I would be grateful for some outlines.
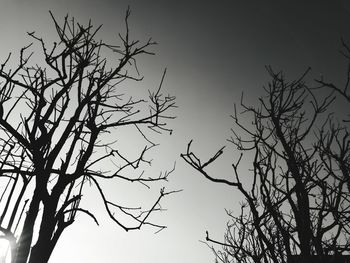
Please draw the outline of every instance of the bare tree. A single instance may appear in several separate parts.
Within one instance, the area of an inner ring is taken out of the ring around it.
[[[346,124],[338,121],[335,114],[330,114],[327,110],[335,97],[333,90],[322,99],[315,95],[314,88],[310,88],[304,80],[308,70],[298,80],[287,82],[282,72],[276,73],[268,66],[268,71],[272,80],[265,89],[266,96],[260,97],[258,107],[247,106],[241,101],[243,110],[244,120],[252,120],[251,124],[241,120],[236,111],[232,117],[235,123],[232,136],[229,141],[235,145],[240,154],[237,161],[232,164],[235,180],[231,181],[213,176],[206,172],[206,168],[217,160],[223,153],[223,147],[204,163],[191,149],[191,140],[185,153],[181,155],[183,159],[206,178],[213,182],[225,184],[238,190],[244,197],[240,215],[227,211],[230,218],[223,241],[211,238],[207,232],[206,239],[216,255],[216,260],[222,262],[275,262],[293,262],[297,254],[299,262],[310,262],[311,258],[317,258],[317,262],[323,262],[334,256],[350,253],[350,176],[350,132]],[[245,157],[252,166],[241,171],[240,163]]]
[[[31,45],[21,48],[18,65],[10,70],[11,53],[1,65],[0,70],[1,85],[0,92],[0,181],[1,185],[0,208],[0,238],[8,240],[11,246],[12,262],[20,263],[29,262],[34,263],[47,262],[62,232],[75,221],[77,213],[84,213],[98,223],[93,213],[80,205],[88,183],[96,190],[105,209],[112,220],[126,231],[139,229],[143,225],[150,225],[161,231],[165,226],[150,222],[149,217],[152,212],[161,210],[160,202],[163,197],[171,193],[161,189],[159,196],[149,208],[127,206],[110,200],[106,195],[102,184],[103,180],[121,180],[140,183],[146,186],[153,181],[166,180],[173,169],[156,176],[145,176],[143,172],[146,165],[151,164],[145,153],[156,145],[150,138],[150,133],[172,132],[166,125],[166,120],[174,118],[167,112],[176,105],[173,96],[162,94],[161,88],[165,74],[165,70],[159,86],[154,92],[149,92],[149,100],[126,95],[123,90],[132,81],[141,81],[136,64],[136,57],[145,54],[154,54],[148,48],[155,44],[151,39],[144,43],[130,38],[128,20],[131,11],[127,10],[125,21],[126,29],[125,34],[119,34],[121,46],[111,45],[95,38],[101,27],[94,28],[90,21],[85,27],[67,16],[61,24],[51,15],[58,38],[57,42],[49,44],[34,33],[27,33],[39,47],[43,55],[43,66],[36,64],[30,65],[33,53],[29,52]],[[142,142],[136,138],[130,139],[140,143],[138,157],[132,157],[123,150],[115,136],[107,136],[123,129],[137,131]]]

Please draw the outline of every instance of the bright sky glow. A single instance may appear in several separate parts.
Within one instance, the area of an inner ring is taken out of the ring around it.
[[[126,233],[111,222],[93,194],[85,200],[100,221],[100,227],[96,226],[92,220],[84,215],[78,216],[76,223],[63,234],[49,263],[74,262],[94,263],[99,262],[152,263],[163,262],[172,263],[215,262],[209,248],[198,240],[205,240],[205,230],[209,231],[212,237],[219,239],[223,236],[227,219],[224,208],[234,210],[242,199],[240,195],[226,186],[210,183],[188,167],[178,156],[185,151],[189,140],[194,139],[193,146],[205,159],[226,143],[233,123],[229,116],[233,111],[233,103],[239,103],[243,91],[248,104],[256,102],[256,97],[268,79],[264,66],[271,65],[277,69],[283,69],[290,78],[297,76],[309,66],[313,68],[312,74],[326,76],[341,82],[346,68],[339,54],[341,35],[350,42],[350,4],[345,0],[327,1],[280,1],[218,1],[208,4],[203,1],[178,1],[72,0],[0,0],[0,7],[0,64],[7,56],[8,52],[16,52],[30,40],[26,36],[26,31],[33,31],[52,42],[55,36],[48,9],[60,20],[68,13],[84,24],[91,18],[95,26],[103,24],[100,37],[111,43],[116,41],[118,32],[124,30],[123,19],[127,5],[131,7],[130,27],[132,35],[137,39],[145,40],[151,37],[160,44],[153,48],[157,55],[153,57],[145,57],[140,60],[139,68],[145,79],[139,89],[154,89],[158,86],[162,71],[167,66],[168,72],[164,84],[164,92],[177,96],[178,109],[174,113],[178,118],[169,124],[175,129],[172,136],[164,135],[156,139],[162,145],[147,156],[154,159],[152,168],[146,172],[157,174],[161,171],[170,170],[176,161],[176,170],[165,187],[170,190],[183,189],[181,193],[168,197],[162,204],[168,210],[153,218],[169,228],[154,236],[154,229],[147,227],[140,231]],[[140,199],[140,193],[146,190],[140,185],[121,185],[117,182],[108,185],[107,192],[110,197],[137,205],[139,201],[149,205],[157,195],[162,185],[156,185]],[[227,151],[212,170],[213,176],[231,178],[232,174],[230,164],[238,154],[233,147],[228,147]],[[6,248],[4,242],[0,241],[0,259]],[[129,134],[125,133],[119,138],[129,140]]]

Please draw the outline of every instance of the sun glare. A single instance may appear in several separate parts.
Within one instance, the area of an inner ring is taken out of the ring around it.
[[[10,263],[10,249],[8,241],[0,239],[0,263]]]

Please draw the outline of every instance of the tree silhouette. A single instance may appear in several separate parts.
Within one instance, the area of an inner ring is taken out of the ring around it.
[[[150,133],[172,132],[166,125],[166,120],[175,118],[167,113],[175,106],[174,97],[162,94],[161,89],[165,71],[155,92],[149,92],[149,100],[137,99],[124,93],[131,81],[142,81],[136,65],[136,57],[143,54],[154,54],[147,49],[155,43],[151,39],[144,43],[130,38],[128,20],[130,13],[128,8],[125,19],[126,30],[124,35],[119,34],[121,45],[116,46],[95,39],[100,27],[94,28],[90,22],[85,26],[66,16],[61,26],[50,12],[59,40],[50,45],[33,32],[27,34],[39,45],[43,55],[43,66],[34,63],[30,65],[33,53],[29,53],[30,44],[20,50],[18,66],[10,70],[11,53],[0,67],[0,77],[2,81],[0,91],[0,181],[1,185],[0,208],[0,228],[1,236],[10,242],[12,262],[29,262],[34,263],[47,262],[62,232],[75,221],[77,213],[84,213],[98,223],[93,213],[80,205],[88,182],[96,190],[105,209],[112,220],[126,231],[139,229],[143,225],[150,225],[161,231],[165,226],[147,221],[152,212],[161,210],[160,202],[163,197],[171,193],[161,189],[159,196],[149,208],[131,207],[112,201],[106,196],[102,182],[106,180],[121,180],[131,182],[138,182],[146,186],[153,181],[167,180],[172,170],[153,177],[146,177],[141,170],[151,163],[145,156],[146,152],[157,145],[149,139]],[[132,144],[136,151],[141,150],[135,159],[123,150],[113,132],[127,129],[136,130],[143,142],[135,138],[131,139],[141,145]]]
[[[238,190],[244,198],[239,215],[227,210],[230,220],[223,241],[211,238],[207,231],[206,239],[216,256],[216,260],[222,262],[272,262],[276,263],[287,262],[311,262],[315,259],[319,262],[329,262],[339,255],[350,253],[350,223],[349,219],[350,207],[350,131],[346,123],[337,120],[337,115],[329,113],[330,104],[335,100],[335,85],[330,92],[322,98],[304,80],[308,70],[297,80],[287,81],[282,72],[276,73],[268,66],[268,71],[272,80],[265,89],[265,96],[259,97],[259,106],[255,107],[247,106],[241,101],[244,117],[242,122],[236,110],[232,117],[236,128],[232,129],[233,135],[230,139],[240,153],[238,159],[232,164],[235,180],[228,180],[215,177],[206,172],[206,168],[217,160],[223,153],[223,147],[204,163],[191,149],[192,140],[188,145],[186,153],[181,155],[183,159],[206,178],[213,182],[225,184]],[[246,166],[244,173],[240,164],[243,159],[251,164],[248,171]],[[322,80],[316,80],[322,85],[315,88],[333,87]],[[222,249],[215,249],[217,244]]]

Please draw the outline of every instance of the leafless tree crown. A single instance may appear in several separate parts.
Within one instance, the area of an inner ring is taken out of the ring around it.
[[[166,226],[153,223],[148,220],[151,213],[161,209],[160,202],[163,197],[171,193],[161,189],[159,196],[149,208],[131,207],[112,201],[106,196],[101,182],[110,179],[138,182],[148,187],[150,182],[166,180],[173,170],[148,178],[141,170],[150,162],[146,156],[146,152],[157,145],[149,139],[150,132],[172,132],[166,125],[168,120],[174,118],[169,112],[175,105],[175,97],[164,94],[161,89],[165,74],[162,76],[159,87],[149,93],[149,99],[128,96],[126,86],[132,81],[141,81],[135,59],[144,54],[154,54],[148,49],[156,43],[150,39],[144,43],[131,38],[128,23],[130,13],[128,9],[125,19],[125,34],[119,34],[120,46],[112,45],[96,39],[100,28],[94,28],[91,22],[83,26],[67,16],[61,24],[51,15],[59,40],[50,45],[33,32],[28,34],[39,47],[43,56],[43,66],[31,63],[31,44],[21,49],[16,67],[10,68],[11,53],[0,67],[1,84],[0,89],[0,209],[0,237],[10,241],[12,252],[12,262],[47,262],[53,249],[64,230],[74,222],[78,213],[87,214],[98,224],[97,217],[81,204],[87,182],[96,190],[111,220],[127,231],[137,229],[146,224],[161,230]],[[113,138],[116,131],[135,129],[143,140],[131,139],[141,143],[139,155],[133,159],[121,148],[117,138]],[[129,225],[119,219],[120,214],[130,218]],[[38,226],[39,232],[34,236],[34,226]]]
[[[282,72],[276,73],[268,66],[268,71],[272,80],[265,89],[265,96],[260,98],[258,107],[246,106],[242,101],[244,120],[252,120],[252,124],[242,120],[237,112],[232,117],[236,127],[232,129],[233,137],[229,140],[241,153],[237,161],[232,164],[235,180],[221,179],[207,173],[205,169],[223,154],[223,147],[207,161],[203,162],[191,149],[191,141],[182,157],[185,161],[211,181],[228,185],[238,190],[244,198],[239,215],[231,211],[227,211],[230,218],[223,241],[211,238],[207,232],[206,239],[216,255],[216,260],[222,262],[261,262],[270,263],[292,262],[293,256],[298,255],[305,259],[316,255],[321,263],[331,255],[348,254],[350,250],[350,224],[349,220],[350,208],[349,196],[350,186],[350,132],[345,122],[338,122],[334,114],[330,114],[328,110],[330,105],[336,98],[336,91],[348,97],[347,89],[341,90],[322,80],[317,81],[323,88],[327,85],[329,94],[322,99],[316,93],[320,90],[321,86],[311,88],[304,80],[308,70],[296,81],[287,81]],[[251,156],[249,178],[246,171],[242,175],[240,163],[244,155]],[[220,249],[216,249],[213,245],[219,245]]]

